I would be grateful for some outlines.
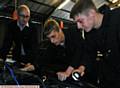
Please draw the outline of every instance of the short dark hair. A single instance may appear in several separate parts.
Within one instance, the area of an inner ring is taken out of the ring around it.
[[[49,34],[54,30],[55,31],[59,31],[60,27],[58,22],[56,20],[52,19],[49,19],[45,22],[44,27],[44,35],[48,35]]]
[[[97,12],[97,9],[95,5],[92,0],[78,0],[74,6],[73,7],[70,14],[70,18],[74,18],[74,16],[78,14],[88,10],[91,9],[95,9]]]

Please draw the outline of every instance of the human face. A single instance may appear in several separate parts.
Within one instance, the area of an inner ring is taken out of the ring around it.
[[[23,9],[18,15],[18,20],[20,24],[20,25],[25,26],[28,22],[30,18],[30,13],[27,9]]]
[[[78,29],[82,29],[86,31],[87,32],[91,31],[94,25],[94,20],[93,16],[92,16],[89,14],[85,15],[87,14],[79,14],[74,17],[75,21],[76,23],[77,21],[77,25]]]
[[[62,36],[60,31],[58,32],[59,31],[54,31],[54,30],[49,34],[48,33],[47,38],[50,39],[51,43],[55,44],[57,46],[58,44],[59,46],[61,42],[62,44],[62,39],[63,41]]]

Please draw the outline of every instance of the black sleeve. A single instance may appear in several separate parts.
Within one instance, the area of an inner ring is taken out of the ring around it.
[[[29,57],[31,57],[29,58],[31,63],[33,64],[36,65],[36,62],[37,62],[37,52],[38,52],[38,31],[37,32],[38,29],[37,26],[35,24],[30,24],[32,32],[30,36],[30,41],[31,43],[30,44],[31,44],[31,49],[29,54]],[[40,29],[39,30],[40,30]],[[30,58],[31,58],[31,59]]]
[[[81,62],[82,63],[80,64],[85,66],[87,70],[90,70],[91,69],[93,65],[96,60],[97,51],[96,48],[96,44],[94,40],[91,36],[86,36],[84,43],[84,44],[83,48],[84,46],[83,54],[83,58]]]
[[[70,64],[71,64],[71,66],[76,68],[80,65],[83,58],[83,41],[85,40],[81,39],[80,40],[75,42],[72,44],[72,48],[74,48],[72,53],[73,53],[72,57],[71,58],[72,60]]]
[[[5,60],[6,58],[7,53],[8,54],[12,44],[12,31],[11,33],[12,29],[10,29],[9,25],[10,25],[8,21],[8,23],[4,22],[2,23],[5,23],[3,29],[4,27],[4,32],[5,30],[4,34],[2,46],[0,49],[0,54],[1,58]]]
[[[69,34],[68,32],[69,36],[68,34],[69,38],[68,39],[69,45],[68,43],[69,49],[69,51],[71,55],[70,54],[71,62],[68,64],[71,66],[75,68],[77,68],[80,64],[82,60],[83,56],[83,44],[84,40],[82,36],[81,31],[77,29],[69,29]]]

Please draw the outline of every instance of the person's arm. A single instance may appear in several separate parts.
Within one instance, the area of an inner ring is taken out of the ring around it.
[[[35,66],[32,64],[30,63],[24,64],[25,63],[21,64],[25,66],[24,67],[19,69],[22,71],[34,71],[35,70]]]
[[[76,72],[80,73],[81,78],[83,76],[84,76],[86,68],[84,65],[80,65],[77,69],[73,70],[72,73]]]
[[[10,24],[5,22],[4,26],[6,27],[3,27],[5,31],[4,33],[2,47],[0,49],[0,56],[4,61],[6,58],[7,54],[8,54],[10,49],[12,45],[12,30],[9,26]],[[9,25],[8,26],[8,24],[9,24]]]
[[[66,70],[61,72],[62,71],[57,72],[58,78],[59,80],[63,81],[67,79],[67,78],[71,76],[73,70],[77,67],[78,67],[82,58],[82,51],[83,50],[82,47],[83,49],[82,44],[83,41],[81,37],[80,39],[81,35],[80,37],[80,32],[75,30],[76,31],[71,30],[73,31],[69,30],[69,35],[67,35],[68,38],[67,39],[68,43],[67,48],[68,46],[67,50],[68,49],[67,51],[69,51],[70,56],[66,56],[69,57],[70,62],[69,60],[68,62],[69,66],[68,67]]]
[[[81,75],[82,76],[83,76],[87,73],[85,72],[89,73],[87,72],[91,71],[92,66],[94,62],[96,59],[96,55],[97,51],[96,50],[96,46],[94,41],[91,36],[87,36],[83,43],[84,47],[83,45],[83,51],[82,55],[83,53],[82,59],[78,67],[76,67],[78,68],[74,70],[73,73],[75,72],[79,72]]]
[[[58,79],[61,81],[63,81],[67,79],[71,74],[74,69],[72,66],[67,66],[69,67],[65,70],[67,71],[59,72],[55,73],[58,75]]]
[[[31,24],[30,22],[30,29],[28,29],[32,31],[31,32],[27,31],[32,34],[29,34],[29,39],[28,39],[30,46],[29,44],[30,48],[30,49],[28,53],[27,54],[27,63],[23,65],[25,67],[20,70],[27,71],[34,71],[35,70],[37,66],[36,67],[37,55],[37,50],[38,46],[37,48],[38,44],[38,38],[37,29],[35,25],[36,24]]]

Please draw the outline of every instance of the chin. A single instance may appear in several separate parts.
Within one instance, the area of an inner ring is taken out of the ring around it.
[[[85,32],[90,32],[87,30],[85,30]]]
[[[85,30],[85,32],[90,32],[91,30],[92,29],[89,29]]]
[[[55,44],[57,46],[60,44]]]
[[[61,44],[59,43],[54,44],[57,46]]]

